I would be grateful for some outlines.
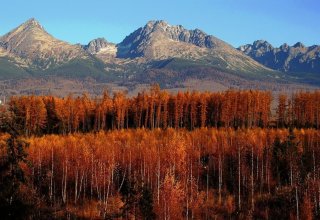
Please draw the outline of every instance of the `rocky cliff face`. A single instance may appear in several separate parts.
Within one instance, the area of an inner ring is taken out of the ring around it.
[[[313,46],[307,47],[300,42],[297,43],[292,46],[285,44],[282,45],[278,48],[274,47],[266,41],[260,40],[253,43],[238,47],[238,49],[257,61],[262,64],[272,69],[286,72],[319,73],[320,75],[320,46]]]

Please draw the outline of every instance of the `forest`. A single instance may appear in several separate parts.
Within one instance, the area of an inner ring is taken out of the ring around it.
[[[134,97],[128,97],[121,92],[110,95],[106,92],[100,97],[92,98],[85,94],[81,97],[26,96],[12,97],[6,106],[0,106],[0,209],[1,219],[315,219],[320,218],[320,134],[319,127],[320,105],[320,91],[273,95],[271,92],[251,90],[231,90],[216,93],[182,92],[171,94],[155,86],[149,91],[140,93]]]

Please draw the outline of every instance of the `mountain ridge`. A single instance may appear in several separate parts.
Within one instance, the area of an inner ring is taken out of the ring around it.
[[[236,48],[241,51],[255,60],[260,63],[272,69],[281,71],[285,72],[289,72],[298,73],[296,72],[315,73],[320,74],[320,46],[314,45],[307,47],[302,42],[298,42],[291,46],[285,43],[278,47],[274,47],[268,42],[264,40],[258,40],[253,42],[253,44],[247,44]]]
[[[118,55],[121,57],[130,58],[139,56],[144,55],[144,50],[147,45],[145,45],[145,41],[160,40],[164,38],[167,38],[174,41],[188,43],[199,47],[212,48],[220,44],[226,44],[223,41],[218,39],[211,35],[208,35],[204,32],[198,29],[193,30],[189,30],[185,29],[182,25],[170,25],[166,22],[162,20],[156,21],[150,21],[144,26],[139,28],[126,37],[123,41],[118,44],[119,48],[124,50],[123,54]],[[130,50],[137,50],[132,53]],[[154,36],[156,32],[157,36]]]

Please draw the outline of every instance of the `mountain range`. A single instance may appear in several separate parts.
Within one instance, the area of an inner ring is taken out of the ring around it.
[[[101,90],[110,89],[115,90],[126,89],[132,91],[140,90],[150,83],[159,83],[163,88],[176,89],[221,90],[231,88],[290,89],[312,88],[319,86],[320,63],[319,46],[306,47],[299,43],[293,46],[283,45],[279,48],[275,48],[266,41],[259,41],[236,48],[221,40],[198,29],[188,30],[180,25],[171,25],[164,21],[150,21],[144,26],[134,31],[118,44],[112,43],[103,38],[98,38],[91,41],[86,45],[77,44],[73,45],[58,39],[49,34],[36,19],[30,19],[0,38],[0,86],[3,94],[48,93],[54,93],[64,95],[68,93],[81,93],[85,91],[98,94]]]
[[[271,69],[289,73],[293,74],[318,74],[315,77],[320,74],[320,46],[315,45],[307,47],[300,42],[298,42],[292,46],[285,43],[278,48],[274,47],[268,42],[264,40],[258,40],[250,44],[244,45],[239,47],[238,49],[258,62]]]

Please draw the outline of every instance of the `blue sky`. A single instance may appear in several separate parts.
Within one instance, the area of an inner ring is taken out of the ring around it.
[[[180,24],[189,29],[198,28],[227,42],[236,47],[246,43],[251,43],[255,40],[260,39],[267,40],[275,46],[279,46],[285,42],[291,45],[299,41],[307,45],[320,44],[320,0],[183,0],[161,0],[157,1],[145,0],[128,0],[124,1],[94,0],[87,1],[83,0],[52,0],[48,1],[40,0],[5,0],[1,2],[0,25],[0,35],[3,35],[29,18],[34,17],[44,26],[47,31],[56,37],[72,43],[80,43],[85,44],[96,37],[103,37],[112,42],[118,43],[127,35],[139,27],[143,26],[150,20],[165,20],[171,24]]]

